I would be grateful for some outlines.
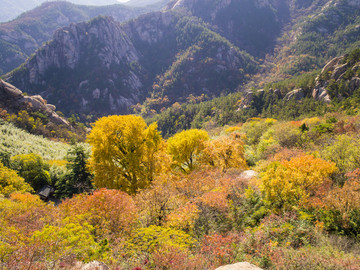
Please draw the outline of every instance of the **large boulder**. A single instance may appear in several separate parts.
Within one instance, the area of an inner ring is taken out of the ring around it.
[[[330,103],[331,101],[330,97],[327,91],[324,86],[319,85],[313,89],[312,95],[315,100],[322,101],[326,103]]]
[[[238,111],[240,110],[249,108],[249,106],[253,100],[254,96],[254,94],[251,90],[247,90],[244,94],[244,95],[241,101],[238,109],[236,110]]]
[[[305,98],[305,94],[303,89],[299,88],[300,89],[296,89],[289,92],[285,95],[284,99],[287,101],[294,100],[298,101],[303,99]]]
[[[222,266],[218,268],[214,269],[217,270],[262,270],[262,269],[254,265],[247,262],[239,262],[239,263],[228,265]]]

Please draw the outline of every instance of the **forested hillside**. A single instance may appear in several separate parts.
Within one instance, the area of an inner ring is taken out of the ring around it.
[[[207,28],[205,24],[195,17],[188,17],[172,12],[158,12],[144,15],[123,25],[107,17],[98,17],[87,23],[75,24],[57,31],[53,40],[38,50],[27,62],[5,76],[7,80],[24,91],[33,94],[40,94],[66,114],[77,112],[99,115],[119,113],[129,113],[132,105],[144,102],[147,97],[160,107],[168,106],[178,101],[183,103],[188,96],[206,94],[211,97],[234,91],[238,85],[248,80],[249,74],[256,72],[257,63],[253,58],[219,35]]]
[[[111,17],[101,16],[57,29],[52,40],[43,45],[24,63],[4,76],[0,84],[0,269],[54,269],[205,270],[245,261],[263,269],[301,270],[306,269],[339,269],[360,270],[360,93],[359,0],[173,0],[161,11],[148,13],[122,23]]]
[[[95,260],[97,265],[106,265],[111,268],[132,269],[155,269],[161,267],[169,269],[214,269],[223,264],[247,261],[266,269],[357,269],[360,263],[359,248],[359,160],[359,116],[349,116],[339,113],[331,113],[321,117],[306,118],[298,121],[279,121],[272,119],[254,118],[234,126],[213,130],[211,137],[205,130],[191,129],[178,133],[166,140],[162,139],[155,124],[147,126],[139,116],[112,116],[98,119],[88,137],[92,150],[90,160],[83,146],[72,147],[68,152],[67,161],[45,162],[36,154],[14,155],[4,160],[7,167],[0,165],[0,191],[4,196],[0,199],[1,219],[1,267],[8,269],[26,268],[43,270],[50,265],[52,269],[69,268]],[[56,206],[41,201],[37,195],[29,194],[39,189],[39,184],[48,182],[56,186],[55,197],[70,197]]]

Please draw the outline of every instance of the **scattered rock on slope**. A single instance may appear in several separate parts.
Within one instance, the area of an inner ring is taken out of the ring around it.
[[[235,264],[222,266],[214,270],[262,270],[262,269],[254,265],[247,262],[240,262]]]

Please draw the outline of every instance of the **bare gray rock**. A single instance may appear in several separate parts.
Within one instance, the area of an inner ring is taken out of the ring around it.
[[[262,269],[254,265],[247,262],[240,262],[235,264],[222,266],[215,269],[216,270],[262,270]]]
[[[319,85],[319,86],[313,89],[312,95],[314,99],[320,101],[324,101],[326,103],[330,103],[331,101],[330,97],[325,87],[323,87]]]
[[[335,66],[335,67],[332,73],[331,78],[332,79],[336,80],[347,70],[348,66],[348,64],[346,63],[344,64],[339,66]]]
[[[289,92],[285,95],[284,99],[288,101],[292,100],[296,100],[297,101],[301,100],[305,97],[305,93],[304,93],[303,89],[299,88],[301,89],[296,89]]]
[[[247,170],[243,171],[240,175],[240,178],[243,178],[248,180],[254,178],[255,178],[259,175],[258,172],[257,172],[253,170]]]
[[[254,97],[254,93],[250,90],[247,90],[244,95],[243,99],[242,99],[238,109],[237,110],[237,111],[248,108]]]
[[[342,57],[338,57],[334,58],[327,63],[322,70],[321,73],[324,73],[328,71],[333,70],[334,67],[339,64],[342,59],[344,59],[344,56],[340,56]]]

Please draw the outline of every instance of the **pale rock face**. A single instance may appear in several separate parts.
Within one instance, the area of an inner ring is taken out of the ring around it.
[[[218,268],[214,269],[217,270],[262,270],[262,269],[254,265],[247,262],[241,262],[234,264],[230,265],[222,266]]]
[[[244,96],[240,104],[238,109],[236,110],[239,111],[240,111],[240,110],[249,108],[250,103],[252,102],[254,97],[254,93],[250,90],[249,90],[247,91],[246,91]]]
[[[143,85],[138,77],[131,71],[128,78],[124,81],[127,85],[128,84],[131,89],[140,89]]]
[[[81,100],[81,104],[82,108],[86,108],[86,107],[88,103],[88,101],[86,99],[82,98]]]
[[[49,110],[54,111],[56,110],[56,106],[51,104],[46,104],[46,106]]]
[[[85,81],[80,82],[79,87],[80,88],[87,87],[89,82],[89,80],[85,80]]]
[[[296,100],[300,100],[304,98],[305,97],[305,93],[304,93],[303,89],[299,88],[301,89],[296,89],[291,91],[285,95],[284,99],[288,101],[293,99]]]
[[[99,99],[100,97],[101,92],[100,89],[96,88],[97,89],[93,90],[92,95],[94,99]]]
[[[326,72],[330,70],[340,62],[344,57],[342,56],[340,57],[338,57],[334,58],[325,65],[321,72],[322,73]]]
[[[132,43],[123,30],[120,25],[111,19],[108,18],[98,23],[88,24],[84,23],[78,24],[73,24],[68,27],[59,30],[54,34],[54,39],[48,46],[44,46],[27,64],[29,70],[30,80],[31,83],[39,83],[36,79],[50,67],[54,67],[61,68],[65,67],[73,69],[77,66],[80,60],[82,44],[94,42],[94,40],[103,42],[98,55],[105,66],[108,67],[113,63],[119,64],[123,61],[133,62],[139,59],[138,54],[132,44]]]
[[[331,103],[331,99],[326,89],[329,83],[328,79],[323,81],[319,79],[322,77],[326,77],[330,76],[330,79],[338,82],[343,80],[346,71],[350,68],[349,63],[342,63],[344,56],[340,56],[342,57],[337,57],[333,59],[326,64],[322,70],[320,75],[316,79],[316,83],[312,93],[313,98],[317,100],[323,101],[327,103]],[[348,89],[350,93],[354,92],[356,89],[360,87],[360,78],[356,77],[352,77],[354,78],[349,79],[349,89]],[[351,69],[355,72],[359,69],[359,64],[355,64]]]
[[[250,179],[258,177],[259,173],[255,172],[257,171],[251,170],[245,170],[247,171],[243,171],[240,175],[240,178],[248,180],[250,180]]]
[[[332,71],[331,79],[337,80],[343,73],[347,70],[348,66],[347,64],[342,64],[344,65],[336,66],[335,68],[333,72]]]
[[[315,100],[324,101],[325,103],[329,103],[331,102],[330,97],[327,92],[327,90],[323,87],[319,86],[313,90],[312,95]]]
[[[146,16],[141,17],[146,19],[144,20],[137,20],[132,22],[129,26],[133,27],[137,34],[140,39],[141,40],[151,45],[158,42],[163,38],[163,34],[162,27],[166,27],[170,25],[174,19],[174,15],[170,13],[166,12],[158,12],[150,14],[152,16]],[[130,32],[125,30],[127,34],[132,35]]]

